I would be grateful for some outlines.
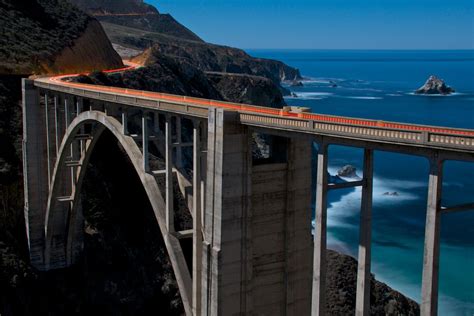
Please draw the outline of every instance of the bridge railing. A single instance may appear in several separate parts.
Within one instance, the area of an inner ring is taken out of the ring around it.
[[[52,81],[47,78],[35,80],[35,85],[41,88],[72,94],[79,96],[103,101],[172,112],[196,117],[207,118],[209,107],[219,107],[240,112],[241,123],[280,129],[286,129],[308,133],[334,135],[364,139],[371,141],[388,141],[416,145],[456,148],[469,151],[474,151],[474,130],[430,126],[347,117],[309,113],[296,113],[280,109],[212,100],[153,92],[113,87],[97,86],[70,82]]]

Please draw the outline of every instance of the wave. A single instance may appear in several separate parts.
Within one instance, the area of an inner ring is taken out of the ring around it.
[[[412,96],[429,97],[447,97],[460,96],[467,95],[464,93],[456,92],[449,94],[445,95],[441,94],[418,94],[414,92],[409,92],[405,94],[408,95]]]
[[[319,100],[324,99],[328,97],[333,95],[333,93],[325,92],[292,92],[297,96],[288,96],[284,98],[290,99],[294,99],[311,100]]]
[[[344,98],[352,99],[363,100],[379,100],[383,99],[383,97],[369,96],[344,96]]]
[[[426,183],[422,182],[401,180],[390,179],[374,176],[373,195],[373,205],[384,205],[388,204],[392,205],[405,203],[407,201],[419,200],[419,196],[410,192],[413,189],[426,186]],[[361,195],[361,188],[357,187],[350,190],[346,190],[338,199],[329,203],[328,208],[328,227],[336,227],[353,228],[357,226],[346,221],[360,211]],[[330,167],[328,170],[329,174],[333,176],[337,174],[338,167]],[[341,178],[347,181],[353,181],[361,178],[356,178]],[[396,192],[396,194],[385,194],[390,193]]]

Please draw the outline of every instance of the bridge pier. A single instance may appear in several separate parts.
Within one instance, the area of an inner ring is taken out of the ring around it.
[[[167,230],[171,233],[175,232],[174,219],[174,209],[173,170],[173,155],[172,132],[172,121],[170,115],[166,115],[165,128],[165,177],[166,185],[165,183],[166,218]]]
[[[372,204],[373,182],[373,150],[369,149],[364,149],[364,160],[362,193],[360,217],[359,236],[358,261],[357,280],[356,305],[356,316],[366,316],[370,315],[370,301],[371,279],[371,233],[372,229],[371,225],[372,219]]]
[[[311,315],[315,316],[326,315],[326,273],[327,267],[326,258],[327,236],[327,202],[328,180],[328,144],[323,140],[318,149],[317,165],[316,186],[315,215],[314,247],[312,297],[312,302]]]
[[[309,315],[311,303],[311,216],[310,210],[311,164],[311,143],[309,138],[295,138],[287,139],[287,162],[283,163],[252,165],[251,134],[248,128],[239,124],[236,113],[217,109],[210,109],[209,117],[206,202],[204,225],[202,306],[201,315],[235,315],[239,314],[260,315]]]
[[[193,291],[192,307],[193,315],[199,315],[201,310],[202,290],[202,260],[203,242],[202,227],[201,190],[202,186],[201,169],[201,153],[202,149],[201,142],[201,124],[199,120],[193,120],[193,176],[192,180],[193,194],[193,262],[192,271]]]
[[[437,156],[430,158],[430,170],[428,188],[428,194],[426,220],[423,264],[422,287],[421,315],[426,316],[432,316],[437,315],[438,305],[438,286],[439,264],[440,230],[441,208],[441,198],[443,175],[443,163]]]

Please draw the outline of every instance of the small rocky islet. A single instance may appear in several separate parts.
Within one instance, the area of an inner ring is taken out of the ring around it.
[[[444,81],[436,76],[432,75],[427,79],[427,80],[424,85],[415,91],[415,94],[422,95],[448,95],[454,93],[455,91],[452,87],[448,86]]]

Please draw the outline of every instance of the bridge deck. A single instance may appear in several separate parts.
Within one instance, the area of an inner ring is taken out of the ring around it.
[[[129,106],[159,110],[194,117],[207,118],[209,107],[217,107],[237,111],[240,115],[240,120],[242,124],[260,127],[270,130],[276,130],[317,135],[379,143],[388,143],[411,147],[419,147],[474,154],[474,130],[412,124],[327,115],[312,113],[296,113],[273,108],[226,102],[175,95],[113,87],[100,86],[62,81],[62,79],[74,75],[65,75],[56,77],[35,79],[35,85],[40,88],[66,93],[78,96],[107,102],[123,104]]]

